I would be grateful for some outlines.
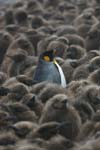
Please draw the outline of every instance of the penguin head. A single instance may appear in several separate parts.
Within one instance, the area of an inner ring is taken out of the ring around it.
[[[40,55],[40,59],[41,59],[47,62],[52,62],[54,58],[54,52],[56,51],[53,50],[49,50],[51,51],[47,51],[43,53]]]

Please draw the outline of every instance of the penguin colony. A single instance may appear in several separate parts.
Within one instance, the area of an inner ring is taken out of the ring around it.
[[[100,1],[98,0],[17,0],[12,3],[0,3],[0,150],[100,150]]]

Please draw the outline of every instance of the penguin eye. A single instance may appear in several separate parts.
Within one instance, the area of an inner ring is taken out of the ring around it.
[[[43,59],[48,62],[50,61],[50,57],[48,56],[44,56]]]

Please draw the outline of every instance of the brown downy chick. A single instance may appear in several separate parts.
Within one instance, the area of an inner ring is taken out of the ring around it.
[[[51,122],[44,123],[34,130],[32,131],[28,137],[29,139],[33,139],[40,138],[46,140],[50,139],[50,138],[56,134],[57,134],[57,133],[59,130],[59,126],[60,124],[56,122],[51,121]]]
[[[31,121],[36,122],[37,118],[34,112],[29,109],[26,105],[19,103],[10,103],[12,104],[7,104],[3,105],[3,107],[5,110],[5,111],[9,112],[12,117],[14,117],[14,122],[23,121]]]
[[[0,146],[7,146],[12,145],[12,146],[16,144],[18,142],[18,138],[11,132],[1,132],[0,135]]]
[[[16,11],[15,10],[15,14],[14,18],[15,16],[15,21],[16,21],[18,25],[23,26],[28,26],[28,15],[26,11],[21,8],[19,9]]]
[[[56,95],[47,101],[44,107],[43,112],[39,121],[40,123],[41,124],[45,122],[55,121],[58,122],[65,122],[69,125],[66,125],[65,130],[66,130],[65,134],[66,132],[66,137],[70,139],[74,139],[78,134],[80,129],[81,124],[81,120],[79,115],[75,108],[69,104],[67,96],[63,94],[60,94]]]
[[[22,83],[28,86],[34,85],[33,84],[33,82],[31,78],[25,75],[20,75],[16,76],[17,81]]]
[[[27,121],[21,121],[19,122],[18,122],[9,126],[9,128],[13,130],[16,136],[18,136],[20,138],[25,138],[29,133],[37,128],[37,124]]]
[[[14,24],[15,20],[14,19],[14,10],[12,9],[8,9],[5,13],[5,21],[6,25],[13,24]]]
[[[45,88],[48,83],[49,82],[43,82],[35,84],[31,87],[31,91],[29,92],[36,94],[36,95],[40,94],[41,91]]]
[[[90,104],[94,110],[95,112],[96,110],[100,104],[100,90],[99,86],[95,85],[89,85],[91,86],[87,86],[81,94],[79,98],[80,101],[84,101],[84,100]]]
[[[21,71],[25,69],[24,64],[25,60],[27,56],[28,55],[26,51],[22,50],[19,49],[17,53],[12,56],[8,55],[6,56],[9,57],[11,60],[11,64],[8,68],[8,73],[10,78],[11,77],[16,76],[22,73],[24,71]]]
[[[0,31],[0,50],[1,48],[0,53],[0,65],[1,67],[5,58],[5,56],[7,52],[9,47],[13,40],[13,36],[12,38],[11,34],[9,34],[9,33],[4,31]]]
[[[48,101],[49,99],[50,98],[51,98],[57,94],[63,93],[64,95],[66,93],[65,89],[60,86],[59,86],[55,84],[49,83],[42,89],[44,90],[41,90],[39,95],[38,95],[42,102],[44,103]]]
[[[83,102],[79,101],[75,101],[74,106],[79,113],[81,117],[82,123],[86,123],[85,122],[92,119],[95,112],[94,111],[92,107],[88,102],[84,102],[83,100]]]
[[[82,59],[80,58],[84,57],[85,53],[86,55],[86,50],[83,48],[79,46],[73,45],[72,45],[67,49],[66,53],[66,57],[70,59]]]
[[[36,115],[40,117],[42,112],[43,106],[43,105],[39,98],[34,94],[30,94],[32,93],[28,94],[27,94],[22,98],[21,103],[22,103],[26,105],[32,110],[36,113]]]
[[[73,147],[74,145],[73,141],[70,140],[65,138],[65,137],[62,136],[58,134],[56,135],[49,140],[49,142],[48,147],[47,145],[48,150],[52,149],[53,150],[58,149],[56,150],[64,149],[65,150],[67,147],[69,149]]]
[[[100,69],[98,69],[93,72],[88,76],[88,80],[94,84],[97,84],[99,87],[100,83]]]
[[[8,99],[14,101],[20,101],[23,97],[25,94],[29,93],[29,90],[27,86],[21,83],[16,83],[18,84],[12,85],[9,87],[10,91],[8,95]]]

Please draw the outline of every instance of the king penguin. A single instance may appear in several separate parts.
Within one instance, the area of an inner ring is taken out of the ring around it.
[[[57,62],[54,57],[54,50],[50,50],[50,51],[43,52],[40,56],[39,59],[35,72],[33,78],[33,82],[35,83],[39,83],[45,81],[55,83],[61,85],[62,87],[66,87],[66,82],[64,74],[62,70],[62,69]]]

